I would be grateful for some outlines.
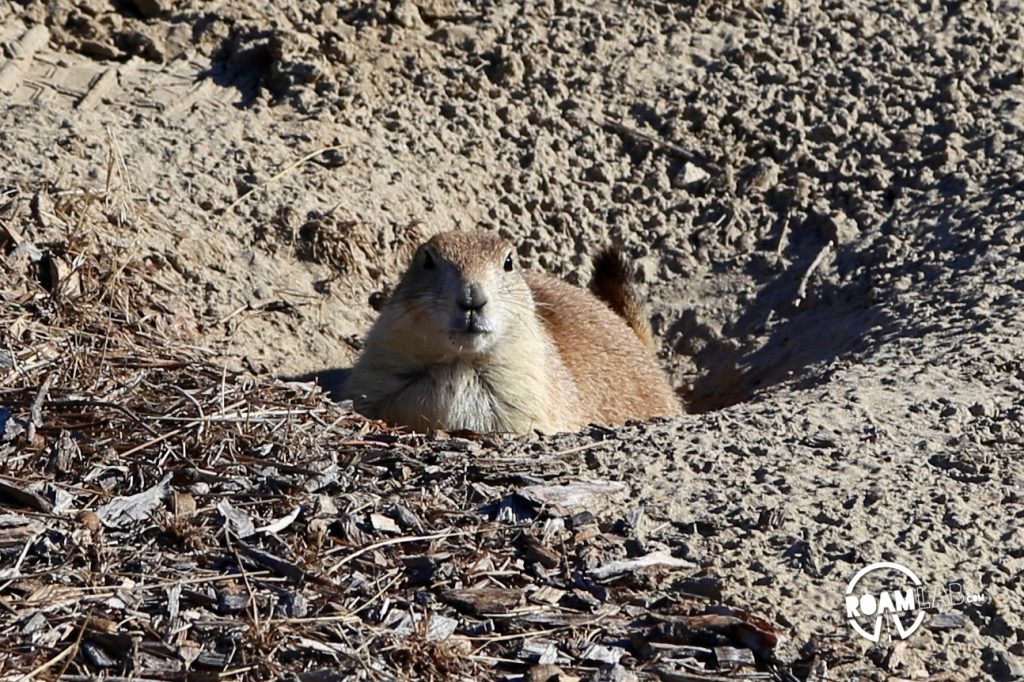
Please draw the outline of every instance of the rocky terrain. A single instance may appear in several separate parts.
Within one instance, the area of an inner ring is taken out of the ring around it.
[[[113,328],[181,361],[186,350],[243,385],[273,385],[276,377],[318,376],[336,392],[335,371],[351,365],[377,306],[421,239],[439,229],[494,229],[517,243],[523,264],[585,282],[590,253],[611,240],[628,250],[650,299],[661,355],[691,413],[677,420],[528,441],[496,440],[483,448],[400,436],[418,483],[429,487],[441,462],[458,513],[538,480],[613,483],[610,508],[593,510],[604,532],[628,538],[616,551],[631,559],[659,552],[694,567],[663,567],[640,607],[685,595],[703,609],[756,614],[781,639],[739,670],[779,679],[1007,679],[1024,677],[1024,148],[1024,13],[1017,2],[637,1],[633,2],[401,0],[335,4],[316,0],[267,4],[156,0],[0,2],[0,304],[7,327],[0,357],[0,402],[0,418],[46,421],[45,372],[50,392],[87,393],[112,359],[75,324],[87,297],[119,320]],[[871,644],[852,631],[843,612],[843,591],[858,569],[878,561],[899,561],[931,585],[964,584],[980,601],[930,610],[921,629],[902,642]],[[105,490],[12,453],[0,476],[26,484],[59,483],[76,497],[70,515],[156,483],[134,479]],[[561,639],[560,676],[635,675],[698,680],[691,668],[660,668],[636,651],[605,672]],[[466,679],[517,678],[540,664],[488,650],[493,659]],[[170,437],[136,455],[151,474],[197,445]],[[555,457],[557,469],[495,480],[488,475],[531,453]],[[55,653],[10,654],[0,673],[19,676]],[[7,569],[33,561],[36,544],[0,542]],[[26,359],[73,356],[73,348],[89,348],[82,365],[51,372]],[[364,424],[349,414],[337,434],[356,457]],[[146,387],[113,372],[112,403]],[[74,675],[96,674],[96,660],[68,656]],[[411,676],[455,677],[456,672],[396,667]],[[42,349],[55,318],[68,333]],[[289,455],[295,467],[323,461],[297,450]],[[461,481],[503,489],[457,493]],[[580,555],[564,564],[566,577],[588,561]],[[0,608],[19,601],[0,586]],[[317,668],[307,660],[274,671]],[[89,288],[92,262],[103,290]],[[397,673],[362,670],[368,680]],[[72,627],[53,642],[75,641]]]

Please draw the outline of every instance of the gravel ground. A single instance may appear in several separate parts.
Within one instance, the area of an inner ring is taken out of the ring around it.
[[[582,468],[596,477],[627,482],[621,512],[641,508],[652,523],[648,544],[695,562],[715,589],[710,599],[760,613],[788,636],[779,656],[788,661],[828,647],[836,651],[827,679],[927,678],[1006,679],[1024,675],[1024,424],[1024,143],[1024,15],[1016,2],[758,2],[461,2],[436,0],[334,4],[312,0],[274,5],[153,0],[109,4],[96,0],[15,3],[0,0],[0,143],[5,187],[110,188],[113,168],[145,208],[117,243],[148,264],[172,291],[165,338],[215,349],[224,362],[259,375],[293,375],[349,366],[374,315],[372,302],[393,283],[412,247],[440,229],[483,226],[515,240],[524,263],[583,282],[589,253],[608,241],[620,242],[634,258],[650,299],[663,359],[692,413],[675,421],[569,435],[546,441],[554,451],[604,441],[580,454]],[[954,628],[932,608],[923,627],[897,648],[860,639],[845,621],[843,590],[859,568],[878,561],[899,561],[932,586],[962,581],[981,601],[950,607]]]

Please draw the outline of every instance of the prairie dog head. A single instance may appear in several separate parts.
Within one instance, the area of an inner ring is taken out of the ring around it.
[[[392,331],[405,336],[410,353],[423,357],[454,357],[486,354],[501,338],[517,333],[524,314],[533,316],[533,303],[529,288],[522,276],[513,245],[495,234],[477,231],[441,233],[420,246],[386,307],[393,317],[389,321]]]

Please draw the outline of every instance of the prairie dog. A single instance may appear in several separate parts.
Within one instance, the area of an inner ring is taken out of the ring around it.
[[[366,338],[365,346],[348,379],[346,391],[360,414],[423,431],[434,429],[525,434],[533,429],[546,433],[578,430],[592,423],[614,425],[628,420],[680,414],[682,406],[650,349],[650,329],[627,277],[629,270],[619,253],[609,249],[596,257],[592,293],[542,272],[520,269],[513,245],[492,233],[481,232],[444,232],[421,245]]]

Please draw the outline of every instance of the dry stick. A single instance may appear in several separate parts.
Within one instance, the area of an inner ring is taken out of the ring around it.
[[[226,412],[225,404],[226,392],[226,378],[227,368],[226,364],[222,367],[220,387],[219,402],[222,415]]]
[[[806,291],[810,278],[823,261],[835,243],[830,240],[821,250],[812,262],[803,276],[799,284],[794,301],[794,306],[799,307],[803,302],[806,296]]]
[[[226,670],[221,673],[221,676],[236,675],[246,672],[255,668],[255,664],[250,666],[243,667],[232,669]]]
[[[395,578],[377,592],[377,593],[361,606],[350,613],[354,616],[367,608],[374,603],[388,590],[401,580],[404,576],[400,571]]]
[[[30,672],[15,680],[15,682],[27,682],[46,670],[52,667],[66,658],[70,655],[74,655],[79,649],[88,621],[88,617],[81,625],[78,636],[73,644],[69,646],[56,656]]]
[[[94,682],[98,679],[104,680],[104,682],[166,682],[165,678],[159,678],[132,676],[131,677],[111,676],[105,675],[101,678],[94,675],[69,675],[63,674],[59,676],[60,682]],[[216,679],[224,679],[223,676]]]
[[[319,433],[319,437],[323,439],[332,432],[335,427],[342,421],[352,417],[352,414],[343,413],[328,425]]]
[[[20,613],[10,605],[7,601],[0,597],[0,607],[1,607],[11,614],[16,616]]]
[[[242,305],[219,319],[213,323],[212,327],[216,327],[224,324],[250,307],[249,304],[242,304]]]
[[[481,661],[487,663],[504,663],[521,666],[523,665],[523,661],[519,659],[511,659],[475,654],[470,654],[466,658],[476,661]],[[561,679],[561,675],[556,675],[557,679]],[[106,680],[109,682],[113,679],[108,677]],[[575,677],[571,679],[580,679]]]
[[[198,424],[200,425],[213,417],[202,420],[190,420],[187,426],[166,433],[119,454],[120,457],[125,457],[132,454],[175,436],[186,432]],[[245,402],[239,401],[231,405],[231,409],[241,405]],[[221,397],[221,403],[222,413],[225,408],[223,400],[223,391]]]
[[[639,130],[610,119],[606,119],[602,122],[604,127],[621,135],[650,144],[655,148],[687,161],[707,167],[717,174],[722,174],[721,168],[699,154],[688,150],[678,145],[651,134]]]
[[[104,195],[109,195],[112,186],[113,172],[115,164],[114,154],[112,146],[108,146],[107,153],[107,158],[105,184]],[[107,125],[106,130],[108,138],[108,144],[112,136]]]
[[[287,421],[291,415],[283,410],[265,410],[246,415],[241,413],[237,414],[216,414],[199,418],[197,417],[159,416],[147,417],[150,421],[163,422],[186,423],[193,426],[197,425],[208,424],[268,422],[272,419],[283,418]],[[303,411],[302,416],[312,417],[316,413],[312,411]]]
[[[550,457],[557,457],[575,453],[592,449],[600,446],[610,444],[606,441],[592,441],[592,442],[569,448],[552,453]]]
[[[64,661],[56,677],[59,680],[66,672],[72,661],[75,654],[77,654],[81,646],[85,631],[93,615],[94,612],[92,609],[86,614],[73,647],[72,657]]]
[[[124,452],[119,453],[118,456],[123,458],[145,449],[151,446],[159,443],[172,437],[179,435],[188,431],[192,426],[180,428],[153,439],[139,445]]]
[[[531,631],[522,633],[492,637],[482,636],[469,636],[465,638],[472,641],[483,641],[484,643],[473,651],[470,655],[476,655],[490,644],[503,641],[509,641],[534,637],[550,634],[565,630],[571,629],[575,626],[569,625],[551,628],[546,630]]]
[[[46,528],[37,532],[26,542],[14,566],[10,570],[11,574],[11,578],[4,583],[0,588],[0,592],[4,591],[13,582],[20,576],[20,569],[26,557],[29,550],[38,537],[46,533]]]
[[[101,677],[94,675],[61,675],[58,679],[62,682],[94,682],[99,679],[109,682],[166,682],[167,679],[178,679],[169,677],[142,677],[134,675],[130,676],[109,676],[105,675]],[[211,678],[223,681],[254,669],[255,665],[232,669],[223,671]],[[184,679],[191,679],[191,677],[181,678]]]
[[[361,622],[357,616],[349,615],[334,615],[330,616],[280,618],[267,621],[267,625],[288,624],[320,623],[345,622]]]
[[[122,405],[113,402],[98,400],[63,399],[57,400],[49,401],[49,405],[54,406],[81,407],[104,407],[117,410],[131,419],[154,436],[159,436],[158,432],[147,424],[139,417]],[[46,383],[50,382],[48,378]]]
[[[220,212],[221,215],[229,212],[256,191],[264,188],[288,174],[290,172],[319,155],[344,148],[349,145],[341,144],[343,145],[335,145],[319,149],[308,154],[295,161],[284,168],[266,181],[257,186],[250,189],[240,196]]]
[[[359,557],[366,553],[382,547],[399,544],[439,539],[460,535],[470,535],[479,532],[479,530],[472,530],[470,531],[452,531],[420,536],[405,536],[382,541],[369,545],[346,556],[333,566],[328,569],[327,574],[329,577],[342,566]]]
[[[789,233],[790,215],[789,210],[784,215],[779,237],[776,247],[776,254],[781,255],[785,247],[785,240]]]
[[[252,616],[255,628],[261,639],[264,633],[260,621],[257,601],[242,561],[236,548],[232,547],[232,551],[234,555],[245,586],[249,596],[249,602],[251,606]]]
[[[27,439],[29,443],[34,442],[37,428],[42,425],[42,407],[47,397],[53,376],[52,374],[48,374],[44,380],[35,399],[32,404],[30,410],[30,418],[27,433]]]
[[[170,384],[170,387],[175,390],[191,402],[198,412],[200,424],[196,434],[197,439],[201,437],[205,429],[205,413],[199,401],[186,391],[175,384]]]
[[[89,586],[73,588],[72,592],[85,593],[97,593],[108,592],[112,595],[120,590],[133,591],[142,591],[156,589],[164,589],[179,584],[184,585],[209,583],[240,579],[241,575],[233,574],[220,574],[212,576],[197,578],[187,578],[134,586],[130,587],[118,586]],[[254,578],[258,577],[265,581],[274,580],[269,571],[259,570],[261,571],[250,571],[248,575]],[[32,579],[47,575],[46,573],[35,573],[18,576],[10,581]]]
[[[113,161],[117,171],[118,178],[121,182],[121,204],[119,212],[119,222],[123,223],[128,217],[128,208],[132,205],[125,197],[131,198],[134,192],[131,184],[130,175],[122,152],[116,138],[108,126],[104,126],[110,147]],[[107,175],[107,192],[110,192],[111,168],[108,164]]]

